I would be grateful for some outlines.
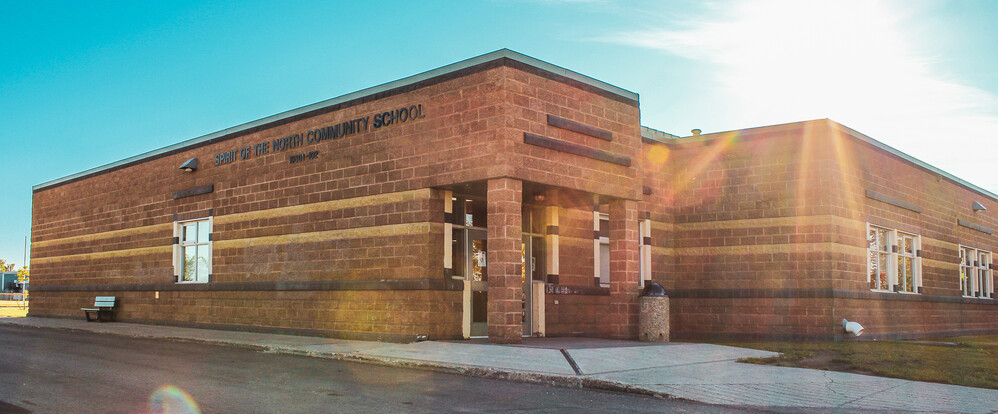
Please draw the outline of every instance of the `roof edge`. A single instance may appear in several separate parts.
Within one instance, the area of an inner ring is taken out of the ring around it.
[[[679,136],[662,131],[642,125],[641,128],[641,136],[642,138],[658,142],[670,144],[674,143]]]
[[[217,138],[237,133],[331,106],[414,84],[489,62],[505,58],[552,73],[636,102],[640,99],[638,94],[596,79],[538,59],[505,48],[419,73],[403,78],[332,98],[231,127],[117,161],[35,185],[31,190],[35,192],[70,181],[136,162]]]
[[[807,124],[825,123],[832,128],[873,146],[925,170],[943,177],[957,184],[986,197],[990,197],[994,201],[998,201],[998,195],[971,183],[941,169],[918,159],[884,143],[828,118],[816,119],[734,130],[716,132],[695,136],[679,137],[670,141],[646,137],[660,142],[680,144],[718,139],[725,134],[737,133],[744,137],[758,134],[789,130],[800,128]],[[641,136],[645,137],[645,129],[656,131],[650,128],[643,127]]]
[[[832,127],[862,141],[881,149],[915,165],[946,178],[960,185],[993,199],[993,201],[998,201],[998,195],[960,178],[939,168],[918,159],[888,145],[833,120],[825,118],[825,121]]]

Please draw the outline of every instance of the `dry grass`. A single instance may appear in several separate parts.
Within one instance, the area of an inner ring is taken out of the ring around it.
[[[727,345],[780,352],[781,356],[769,358],[746,358],[740,362],[831,370],[904,379],[998,389],[998,335],[986,335],[931,339],[926,341],[955,343],[956,345],[927,344],[923,343],[882,341],[802,342],[722,342]]]

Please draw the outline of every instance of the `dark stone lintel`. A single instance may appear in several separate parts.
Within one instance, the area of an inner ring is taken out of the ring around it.
[[[547,118],[548,125],[601,139],[608,141],[612,141],[612,132],[575,121],[549,114],[548,113]]]
[[[866,190],[865,193],[867,198],[873,199],[879,201],[904,209],[918,213],[922,213],[922,209],[920,206],[892,197],[870,190]]]
[[[208,184],[210,185],[201,186],[178,191],[173,194],[173,199],[177,199],[200,195],[211,193],[215,190],[213,184]]]
[[[990,235],[993,235],[993,230],[989,228],[982,225],[967,221],[966,220],[958,219],[958,225]]]
[[[524,132],[524,142],[528,144],[585,157],[597,160],[620,165],[627,167],[631,167],[631,159],[625,156],[564,141],[554,139],[534,134],[528,132]]]

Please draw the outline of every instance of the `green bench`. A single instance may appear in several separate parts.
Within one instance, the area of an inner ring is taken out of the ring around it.
[[[94,321],[102,322],[107,321],[113,321],[113,310],[116,300],[116,296],[96,296],[93,308],[81,308],[85,313],[86,320],[89,322]],[[90,317],[93,313],[94,318]]]

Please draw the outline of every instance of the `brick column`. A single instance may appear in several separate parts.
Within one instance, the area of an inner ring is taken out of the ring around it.
[[[639,232],[639,220],[636,201],[628,200],[615,200],[610,203],[609,211],[610,243],[610,282],[611,310],[616,327],[616,331],[613,336],[620,339],[633,339],[637,337],[637,332],[639,308],[638,301],[640,275],[639,270],[639,246],[638,242]]]
[[[488,336],[493,343],[521,343],[523,330],[522,326],[522,230],[521,225],[522,181],[506,178],[488,180],[487,209],[488,244],[487,263],[489,271],[488,280]]]

